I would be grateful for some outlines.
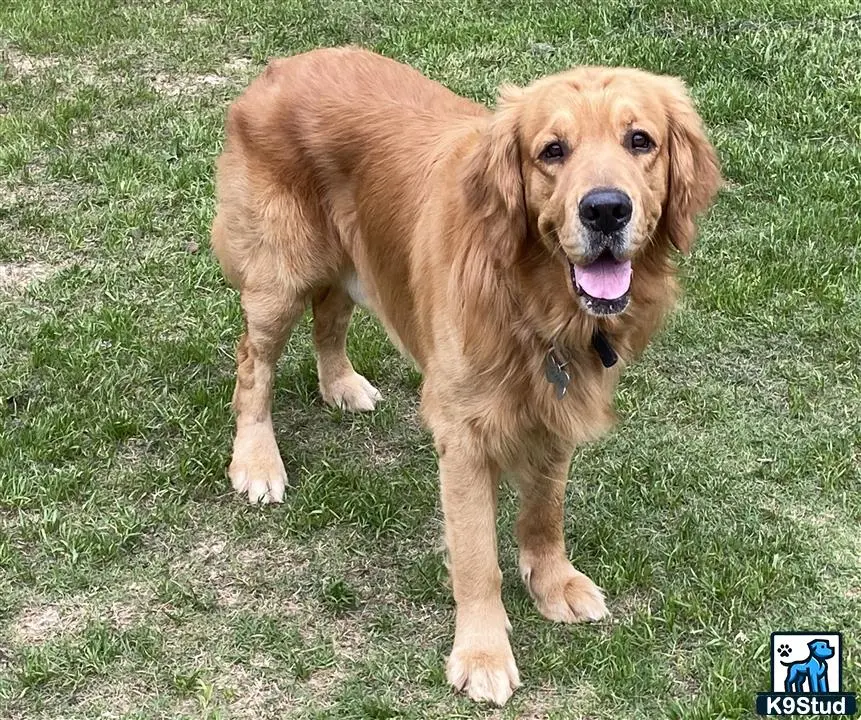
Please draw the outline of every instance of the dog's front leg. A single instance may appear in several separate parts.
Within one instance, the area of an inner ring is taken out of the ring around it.
[[[599,620],[607,614],[602,592],[588,577],[574,568],[567,556],[564,538],[564,503],[570,454],[567,450],[546,448],[544,456],[525,466],[517,473],[521,506],[517,524],[517,536],[520,552],[519,564],[523,580],[540,613],[551,620],[568,623]]]
[[[812,665],[809,672],[809,676],[810,692],[815,693],[828,693],[827,682],[827,669],[817,665]]]
[[[503,705],[520,682],[507,631],[509,625],[501,597],[501,572],[498,566],[496,540],[496,493],[500,472],[488,459],[461,440],[454,443],[437,443],[440,453],[440,472],[442,505],[445,518],[445,531],[456,610],[456,624],[454,646],[447,665],[447,680],[458,689],[463,690],[473,699]]]

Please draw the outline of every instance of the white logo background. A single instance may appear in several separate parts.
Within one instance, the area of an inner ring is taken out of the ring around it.
[[[782,663],[802,662],[810,658],[810,649],[808,643],[815,640],[825,640],[835,651],[833,657],[826,660],[827,668],[828,692],[835,693],[842,691],[839,684],[840,674],[841,646],[839,634],[822,633],[816,634],[788,634],[774,633],[772,647],[772,692],[784,693],[788,667]],[[786,657],[777,652],[784,646],[789,646],[789,653]],[[804,684],[804,693],[810,693],[809,683]]]

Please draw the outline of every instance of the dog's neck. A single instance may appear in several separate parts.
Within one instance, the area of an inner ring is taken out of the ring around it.
[[[518,262],[515,276],[518,287],[514,294],[520,301],[518,325],[532,335],[532,344],[542,360],[544,378],[555,386],[557,396],[564,394],[560,387],[575,377],[575,366],[600,362],[605,370],[615,369],[620,359],[630,361],[640,352],[671,306],[673,293],[666,290],[674,285],[675,268],[663,243],[656,242],[635,263],[629,306],[621,314],[609,316],[595,316],[583,309],[566,282],[565,271],[549,258],[547,250],[537,242],[528,247]],[[532,296],[526,301],[528,289],[532,290]],[[540,289],[537,297],[534,289]]]
[[[558,343],[554,340],[545,358],[544,368],[546,380],[554,386],[558,399],[564,397],[570,382],[570,374],[566,369],[570,361],[567,357],[565,351],[558,347]],[[618,360],[618,356],[602,331],[597,328],[593,331],[592,342],[592,347],[599,357],[604,367],[609,368],[615,365]]]

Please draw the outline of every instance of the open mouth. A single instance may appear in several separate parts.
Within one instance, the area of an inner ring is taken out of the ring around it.
[[[607,315],[621,313],[629,304],[632,269],[630,260],[618,261],[609,251],[606,251],[595,260],[587,265],[576,265],[569,263],[572,281],[586,309],[596,315]]]

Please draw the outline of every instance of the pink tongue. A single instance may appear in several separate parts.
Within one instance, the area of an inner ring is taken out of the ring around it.
[[[611,300],[619,298],[629,290],[632,272],[630,260],[620,262],[610,258],[601,258],[586,266],[574,265],[574,276],[577,283],[584,292],[595,298]]]

